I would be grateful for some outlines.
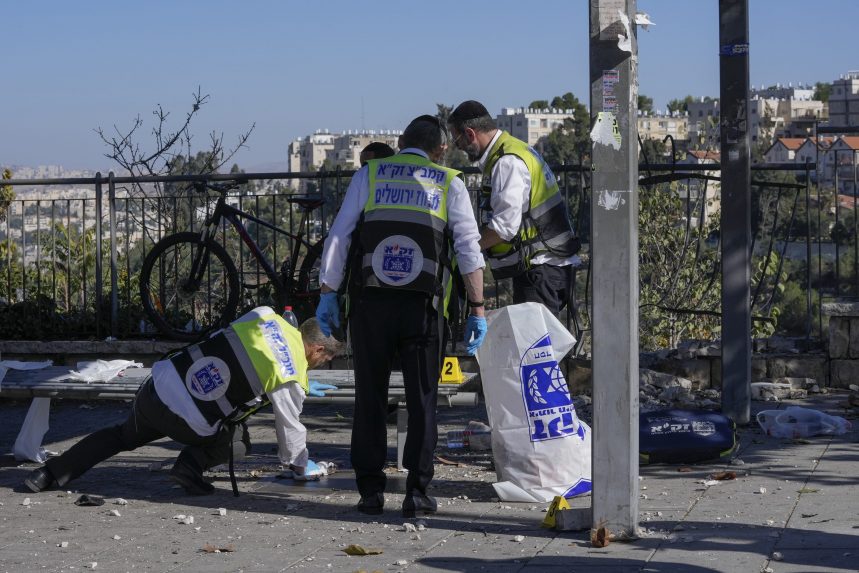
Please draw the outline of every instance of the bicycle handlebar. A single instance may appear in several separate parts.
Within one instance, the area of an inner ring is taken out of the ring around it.
[[[229,191],[236,189],[241,185],[245,184],[249,181],[246,179],[235,179],[233,180],[227,180],[220,184],[215,182],[203,180],[204,181],[193,181],[191,185],[193,190],[199,193],[206,193],[208,189],[214,191],[224,196]]]

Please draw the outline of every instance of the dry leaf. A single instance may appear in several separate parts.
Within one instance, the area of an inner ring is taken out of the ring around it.
[[[356,544],[352,544],[342,550],[349,555],[356,556],[377,555],[383,553],[383,550],[379,549],[369,548],[365,548],[362,546]]]
[[[721,481],[730,480],[736,480],[736,473],[733,471],[722,471],[713,474],[709,477],[713,480]]]
[[[799,490],[797,490],[797,493],[803,494],[816,493],[820,491],[818,488],[814,488],[804,487]]]
[[[605,527],[599,527],[599,528],[591,530],[591,540],[592,546],[599,548],[606,547],[610,542],[610,534],[609,530]]]
[[[455,461],[449,460],[440,456],[436,455],[435,458],[437,461],[445,465],[457,466],[458,467],[462,465],[460,463]]]

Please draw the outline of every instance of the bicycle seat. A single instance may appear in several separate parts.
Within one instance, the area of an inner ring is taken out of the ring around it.
[[[287,201],[291,204],[297,205],[300,208],[310,211],[319,207],[325,203],[325,199],[319,196],[308,196],[292,195],[287,197]]]

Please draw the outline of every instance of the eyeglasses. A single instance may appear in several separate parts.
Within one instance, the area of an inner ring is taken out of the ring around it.
[[[471,143],[469,141],[465,130],[464,130],[454,136],[454,143],[458,149],[462,149]],[[460,141],[465,135],[465,142],[464,144]]]

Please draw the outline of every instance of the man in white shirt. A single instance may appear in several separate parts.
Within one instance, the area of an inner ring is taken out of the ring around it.
[[[539,301],[556,314],[569,303],[572,278],[572,264],[577,261],[576,253],[580,245],[574,232],[565,199],[559,190],[555,177],[541,156],[526,143],[497,128],[495,121],[480,102],[469,100],[459,105],[449,116],[448,122],[455,145],[468,155],[470,161],[477,162],[483,173],[483,209],[489,211],[489,220],[481,230],[480,246],[487,255],[494,279],[513,278],[513,303]]]
[[[398,356],[402,367],[409,420],[402,462],[408,472],[402,512],[405,517],[437,511],[437,501],[426,492],[434,473],[433,459],[437,438],[436,409],[451,273],[459,272],[464,280],[470,311],[466,328],[466,342],[472,354],[481,343],[486,331],[483,304],[483,259],[478,245],[479,231],[465,186],[457,171],[436,164],[446,149],[447,133],[436,117],[425,115],[412,120],[399,139],[400,153],[388,158],[371,160],[354,175],[324,246],[320,267],[321,297],[317,315],[324,334],[341,325],[337,295],[349,267],[350,308],[349,322],[355,367],[356,397],[351,449],[351,460],[361,498],[356,509],[370,515],[383,512],[385,484],[387,394],[393,359]]]

